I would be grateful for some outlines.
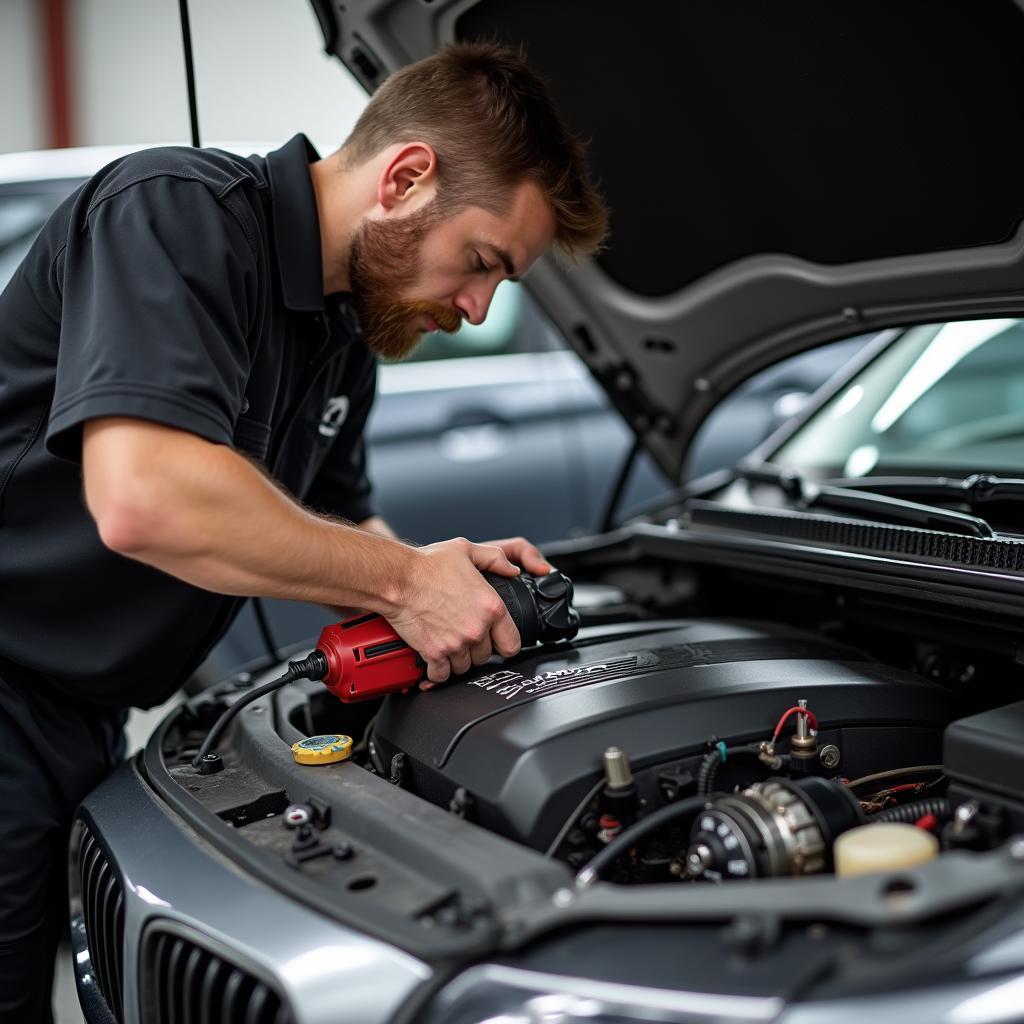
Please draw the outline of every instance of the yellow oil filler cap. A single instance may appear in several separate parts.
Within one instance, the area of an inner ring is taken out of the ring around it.
[[[339,734],[324,734],[310,737],[292,744],[291,748],[294,760],[298,763],[308,765],[320,765],[338,762],[349,758],[352,751],[353,742],[350,736]]]
[[[913,825],[901,823],[874,823],[855,828],[840,835],[833,846],[836,876],[851,877],[872,873],[907,869],[932,861],[939,853],[939,843],[935,836]]]

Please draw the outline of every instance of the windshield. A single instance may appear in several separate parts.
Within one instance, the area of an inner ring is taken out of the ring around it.
[[[1024,319],[994,319],[915,326],[909,329],[857,374],[768,459],[771,463],[796,469],[815,479],[832,476],[856,477],[882,473],[969,474],[977,471],[1024,476]]]

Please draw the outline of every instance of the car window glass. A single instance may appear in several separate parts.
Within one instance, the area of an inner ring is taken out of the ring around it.
[[[755,374],[721,401],[705,420],[689,449],[683,478],[692,480],[715,470],[732,466],[790,417],[801,412],[813,393],[846,364],[874,335],[868,334],[829,343],[812,350],[789,357]]]
[[[64,197],[63,193],[42,193],[26,195],[0,195],[0,291],[4,287],[27,252],[46,219]]]
[[[922,325],[909,328],[816,413],[771,459],[794,467],[841,472],[845,476],[860,476],[886,468],[960,472],[1005,471],[1020,472],[1019,451],[1024,429],[1024,320],[1004,318]]]

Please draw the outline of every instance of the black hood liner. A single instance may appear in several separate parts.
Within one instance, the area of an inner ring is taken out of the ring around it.
[[[783,253],[826,265],[998,243],[1009,238],[1024,217],[1024,89],[1021,85],[1024,13],[1012,0],[670,0],[644,3],[553,3],[549,0],[483,0],[456,21],[457,37],[497,39],[525,46],[531,62],[548,80],[571,129],[591,140],[591,163],[613,209],[611,247],[598,260],[613,279],[639,295],[664,296],[733,261],[759,253]]]

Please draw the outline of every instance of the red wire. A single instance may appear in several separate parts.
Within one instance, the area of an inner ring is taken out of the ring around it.
[[[790,708],[781,716],[773,734],[771,742],[773,746],[777,740],[787,720],[794,714],[802,714],[806,716],[812,729],[817,730],[818,724],[816,717],[811,711],[797,706]]]

